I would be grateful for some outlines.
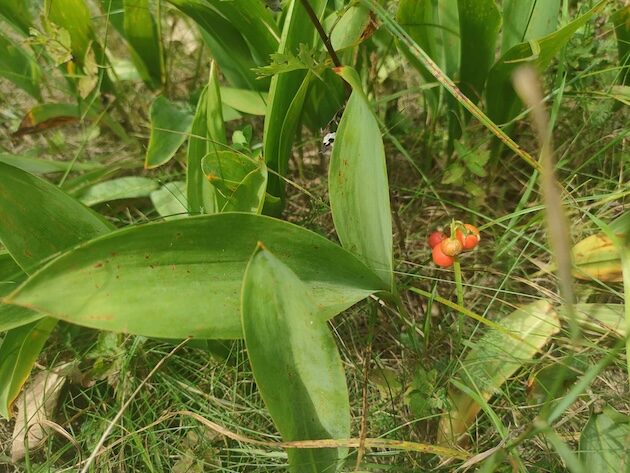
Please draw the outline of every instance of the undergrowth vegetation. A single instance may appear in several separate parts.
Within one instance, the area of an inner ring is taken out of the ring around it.
[[[630,84],[630,5],[613,0],[0,0],[0,472],[331,472],[338,471],[621,472],[630,468],[630,300],[629,122]]]

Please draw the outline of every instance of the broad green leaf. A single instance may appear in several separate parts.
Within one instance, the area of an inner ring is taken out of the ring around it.
[[[64,172],[70,169],[73,171],[90,171],[102,169],[102,165],[90,162],[75,162],[75,163],[36,158],[29,156],[0,153],[0,162],[16,167],[32,174],[44,174]]]
[[[54,186],[19,169],[0,163],[0,239],[20,267],[29,273],[49,257],[84,240],[108,233],[113,227],[99,216]],[[42,314],[36,314],[28,309],[24,311],[6,310],[4,304],[0,308],[0,321],[6,328],[17,327],[8,332],[0,349],[0,412],[7,416],[9,408],[28,376],[43,345],[56,324],[57,320],[45,318],[23,326],[24,321],[38,320]],[[16,282],[20,282],[21,276],[17,273]]]
[[[71,49],[74,58],[82,65],[82,61],[86,56],[90,44],[95,39],[92,27],[91,16],[86,4],[84,0],[45,0],[44,7],[44,11],[48,20],[67,30],[71,38]]]
[[[494,61],[496,42],[501,24],[501,16],[495,0],[458,0],[461,44],[460,88],[475,104],[481,98],[487,75]]]
[[[529,362],[560,328],[558,315],[546,300],[539,300],[515,311],[503,319],[499,324],[521,340],[518,341],[501,331],[492,329],[481,337],[463,360],[456,376],[457,380],[484,400],[488,400],[499,391],[504,382],[525,364]],[[472,397],[462,391],[453,388],[449,392],[451,410],[442,416],[438,433],[438,442],[457,442],[473,423],[481,407]]]
[[[11,406],[26,381],[37,358],[47,339],[57,323],[56,319],[44,318],[40,320],[9,331],[0,345],[0,415],[7,419],[11,417]]]
[[[252,158],[244,154],[232,151],[219,151],[210,153],[202,160],[202,168],[206,179],[214,188],[218,212],[226,212],[237,211],[255,213],[260,213],[264,204],[267,179],[267,169],[265,163],[260,157]]]
[[[40,84],[41,76],[41,72],[39,67],[33,57],[22,48],[15,44],[3,35],[0,38],[0,76],[4,77],[36,99],[41,100]]]
[[[14,0],[0,0],[0,14],[14,27],[23,34],[28,34],[29,29],[32,25],[32,17],[29,10],[29,6],[30,2],[26,0],[22,0],[18,1]]]
[[[109,232],[113,227],[101,217],[53,185],[14,167],[0,163],[0,239],[22,269],[28,273],[47,257],[73,246],[80,242]]]
[[[524,64],[530,64],[542,72],[547,67],[555,56],[568,42],[576,31],[585,25],[594,15],[602,10],[608,0],[602,0],[587,12],[562,28],[540,39],[533,39],[528,42],[518,44],[507,51],[495,64],[489,72],[486,90],[488,117],[497,124],[503,124],[508,122],[516,116],[521,107],[521,103],[513,89],[512,76],[515,69]]]
[[[254,254],[244,277],[242,293],[242,318],[244,337],[256,384],[276,426],[285,441],[350,438],[350,411],[348,391],[341,359],[333,336],[327,323],[318,316],[317,304],[307,287],[294,272],[268,251],[261,249]],[[288,449],[289,469],[294,472],[335,472],[347,453],[347,449]]]
[[[199,99],[192,129],[192,136],[189,142],[187,161],[187,190],[188,208],[190,213],[213,213],[217,211],[217,200],[213,186],[208,181],[204,175],[202,168],[202,159],[207,156],[213,156],[226,148],[227,141],[222,109],[222,103],[217,66],[214,61],[211,65],[208,85],[204,89]]]
[[[137,198],[147,197],[155,190],[159,187],[158,183],[152,179],[136,176],[127,176],[99,183],[87,189],[80,195],[79,199],[84,205],[93,206],[98,204],[115,200]]]
[[[26,278],[26,274],[21,269],[9,253],[0,253],[0,298],[8,294],[18,287]],[[35,321],[43,317],[41,314],[19,307],[5,304],[0,301],[0,333]]]
[[[398,9],[396,16],[398,22],[413,39],[431,58],[442,70],[446,70],[446,66],[443,28],[440,18],[440,6],[436,0],[401,0]],[[425,82],[429,83],[435,80],[431,73],[412,55],[400,43],[401,51],[414,67],[422,76]],[[439,103],[440,89],[427,89],[424,94],[427,101],[429,110],[436,116]]]
[[[101,8],[103,12],[107,17],[107,19],[114,27],[120,34],[124,36],[124,0],[100,0]]]
[[[267,93],[251,90],[239,89],[228,87],[220,87],[220,95],[223,103],[241,112],[255,115],[264,116],[266,112],[267,100]]]
[[[238,2],[228,2],[220,0],[170,0],[168,1],[194,20],[202,30],[202,37],[209,47],[213,57],[232,86],[245,89],[266,90],[269,85],[269,80],[257,80],[253,68],[266,64],[270,55],[275,52],[278,46],[278,37],[277,26],[271,14],[259,0],[238,0]]]
[[[339,125],[329,165],[329,193],[334,225],[342,245],[360,258],[393,290],[394,285],[393,276],[392,229],[388,182],[384,148],[381,134],[377,120],[361,87],[358,75],[353,69],[344,66],[339,73],[352,86],[353,90]]]
[[[561,0],[503,0],[503,26],[501,54],[504,54],[514,46],[520,43],[538,39],[550,34],[557,28]]]
[[[605,407],[603,412],[593,414],[582,431],[579,443],[579,454],[586,471],[595,472],[627,472],[630,467],[630,450],[629,446],[630,432],[630,420],[610,407]]]
[[[164,81],[164,63],[161,40],[156,23],[150,10],[150,5],[148,0],[124,0],[124,27],[125,37],[129,43],[132,49],[132,53],[136,55],[140,60],[133,61],[138,66],[144,69],[140,72],[146,82],[154,87],[159,87]]]
[[[145,158],[145,168],[149,169],[157,167],[166,163],[173,157],[190,133],[193,119],[190,111],[162,96],[158,96],[153,102],[150,109],[151,130],[147,152]]]
[[[263,155],[269,169],[276,171],[287,168],[285,163],[290,159],[293,136],[288,140],[282,140],[283,130],[288,111],[306,75],[305,70],[296,70],[289,72],[273,75],[269,92],[264,130],[264,150]],[[312,46],[315,40],[315,29],[300,1],[293,0],[289,5],[278,50],[278,54],[297,54],[301,45]],[[280,178],[272,173],[269,180],[269,191],[273,196],[284,196],[284,183]],[[323,16],[327,2],[323,0],[309,0],[313,10],[320,20]],[[291,128],[297,129],[297,125],[291,124]]]
[[[324,25],[330,33],[330,40],[333,48],[337,51],[356,46],[363,40],[363,37],[371,22],[370,13],[369,9],[363,5],[358,4],[349,6],[340,18],[337,12],[332,13],[326,20]]]
[[[164,184],[159,190],[153,191],[150,195],[151,200],[155,207],[159,215],[167,219],[175,219],[184,217],[188,215],[187,207],[186,188],[185,182],[176,181]]]
[[[258,241],[263,241],[306,283],[317,302],[317,311],[322,320],[332,317],[375,291],[388,289],[366,266],[349,253],[321,236],[287,222],[251,214],[225,213],[149,224],[125,229],[82,245],[55,260],[34,275],[8,298],[7,302],[34,308],[48,315],[74,323],[95,328],[163,338],[184,338],[188,337],[225,339],[242,337],[239,311],[240,288],[245,267]]]
[[[619,63],[622,69],[620,75],[619,84],[630,86],[630,5],[626,5],[611,15],[611,20],[612,20],[617,41]]]

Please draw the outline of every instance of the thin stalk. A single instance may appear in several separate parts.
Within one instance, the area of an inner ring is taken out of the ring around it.
[[[342,64],[340,60],[333,47],[329,37],[326,33],[314,10],[313,9],[308,0],[300,0],[309,17],[311,21],[315,27],[325,46],[336,68],[337,67],[342,67]]]
[[[462,276],[460,261],[456,258],[453,265],[455,282],[456,287],[457,303],[460,306],[464,307]],[[464,315],[460,313],[458,323],[458,330],[461,334],[463,328],[464,320]]]

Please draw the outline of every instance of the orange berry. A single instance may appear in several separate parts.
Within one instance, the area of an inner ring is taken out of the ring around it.
[[[476,247],[480,240],[480,234],[478,229],[474,226],[470,224],[464,224],[464,233],[459,227],[456,231],[456,239],[461,243],[463,250],[470,250]]]
[[[453,238],[444,239],[440,244],[441,249],[444,254],[452,257],[456,256],[462,252],[463,246],[461,242],[457,239]]]
[[[450,256],[444,254],[441,248],[441,245],[435,245],[432,250],[432,258],[434,263],[439,266],[444,267],[450,267],[454,262],[454,258]]]
[[[440,231],[434,231],[429,235],[428,239],[428,243],[431,248],[433,248],[447,238],[446,234]]]

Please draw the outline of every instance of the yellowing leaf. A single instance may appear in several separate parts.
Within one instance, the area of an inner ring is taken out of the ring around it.
[[[587,280],[596,279],[607,282],[622,282],[622,272],[621,257],[618,249],[607,235],[597,234],[588,237],[577,243],[572,250],[574,265],[574,269],[573,274],[576,279]]]
[[[462,362],[456,377],[459,383],[484,400],[488,400],[498,391],[502,384],[535,355],[550,340],[551,336],[558,332],[560,326],[558,316],[547,300],[539,300],[515,311],[503,319],[500,323],[502,327],[520,338],[520,342],[506,335],[503,330],[490,330],[478,341]],[[451,410],[443,415],[440,422],[438,434],[438,442],[459,442],[474,421],[481,408],[480,404],[468,394],[454,388],[449,391]]]

